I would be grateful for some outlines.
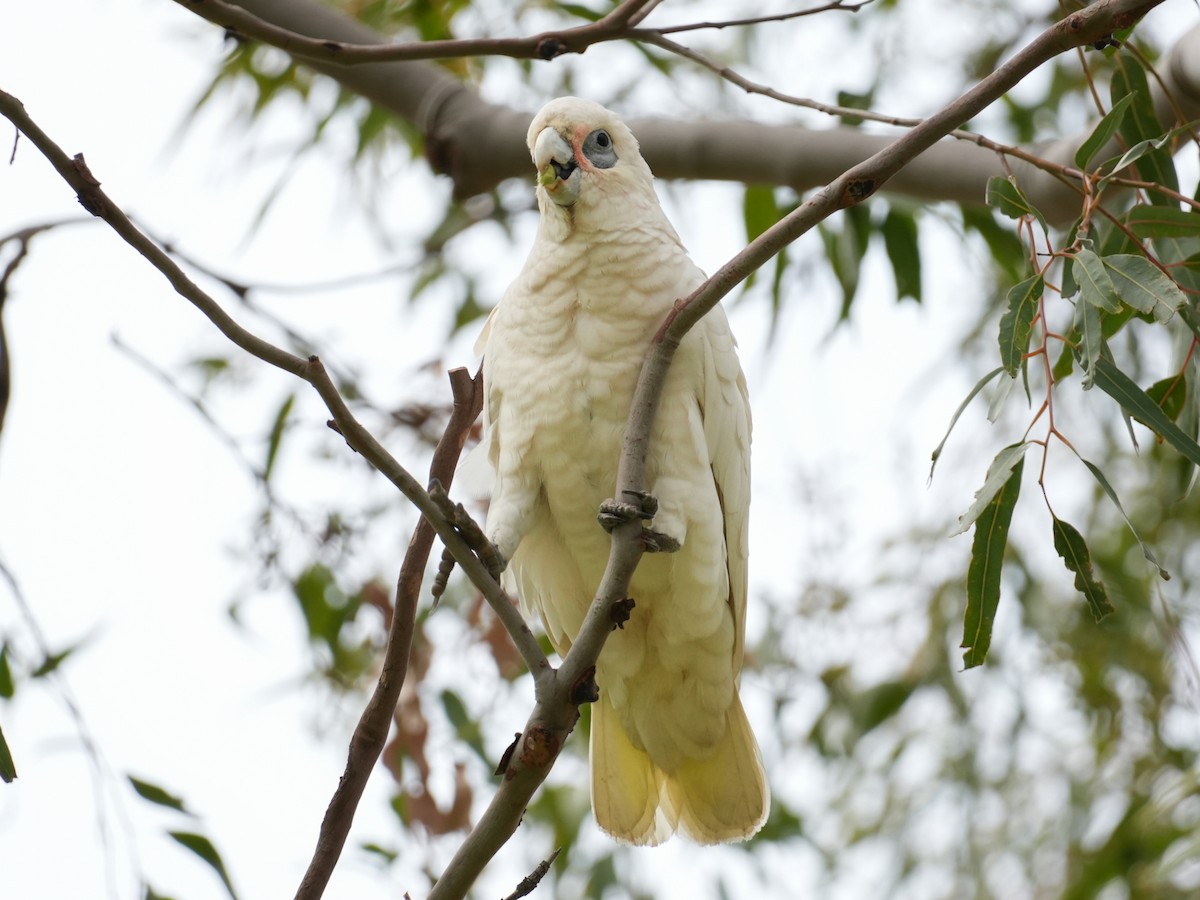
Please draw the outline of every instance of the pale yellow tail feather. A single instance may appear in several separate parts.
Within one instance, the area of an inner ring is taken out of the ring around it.
[[[678,831],[697,843],[710,844],[746,840],[760,829],[769,811],[769,791],[758,747],[739,697],[735,694],[733,703],[728,711],[726,733],[714,754],[706,759],[687,761],[667,780],[666,788],[679,812]]]
[[[604,694],[592,707],[591,741],[592,799],[594,814],[600,827],[618,840],[647,847],[661,843],[677,830],[697,843],[706,844],[745,840],[758,831],[769,811],[769,793],[758,747],[738,696],[727,713],[727,731],[711,758],[686,762],[670,776],[656,766],[645,752],[634,747]]]
[[[666,820],[659,812],[663,776],[645,753],[633,746],[606,696],[602,694],[599,700],[592,704],[590,752],[592,775],[592,802],[594,814],[600,827],[618,840],[639,845],[656,845],[667,839],[675,830],[675,822]]]

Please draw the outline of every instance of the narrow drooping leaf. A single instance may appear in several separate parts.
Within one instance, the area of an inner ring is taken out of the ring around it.
[[[880,226],[886,252],[893,270],[898,300],[908,297],[921,302],[921,263],[916,218],[912,212],[892,207]]]
[[[270,479],[290,413],[294,405],[295,399],[295,393],[288,396],[281,405],[276,414],[270,431],[266,456],[263,471],[263,481]]]
[[[1114,105],[1127,95],[1132,95],[1134,99],[1119,126],[1119,132],[1132,149],[1142,142],[1158,139],[1162,136],[1162,125],[1155,111],[1147,74],[1141,63],[1130,54],[1121,53],[1114,57],[1114,69],[1110,85],[1110,98]],[[1138,173],[1143,179],[1177,191],[1179,184],[1172,157],[1167,149],[1159,147],[1140,154],[1135,163]],[[1165,206],[1174,205],[1174,201],[1161,192],[1153,191],[1148,194],[1152,203]]]
[[[1068,523],[1054,516],[1052,528],[1054,547],[1059,556],[1063,559],[1066,566],[1075,576],[1074,585],[1084,596],[1094,617],[1097,622],[1115,611],[1108,597],[1103,584],[1095,575],[1090,553],[1080,532]]]
[[[441,697],[443,708],[449,720],[454,727],[459,739],[469,746],[485,763],[492,764],[485,747],[481,729],[479,723],[471,718],[464,703],[459,695],[448,689],[442,692]]]
[[[1007,308],[1000,321],[999,342],[1001,361],[1004,369],[1011,377],[1015,377],[1022,365],[1029,343],[1033,321],[1037,313],[1044,288],[1044,278],[1040,273],[1019,283],[1009,290],[1006,296]]]
[[[1075,326],[1078,332],[1078,339],[1077,351],[1084,374],[1082,386],[1085,391],[1094,385],[1094,367],[1102,352],[1104,344],[1101,322],[1101,313],[1099,307],[1083,301],[1076,306]]]
[[[1082,299],[1087,303],[1111,313],[1120,312],[1121,302],[1101,258],[1092,249],[1084,248],[1077,252],[1070,267],[1074,278],[1080,289]]]
[[[958,519],[958,526],[952,534],[960,534],[966,531],[990,505],[997,494],[1003,489],[1013,470],[1022,463],[1024,456],[1030,445],[1028,441],[1004,447],[993,460],[989,467],[983,484],[977,492],[970,508]]]
[[[1166,416],[1174,422],[1178,422],[1180,416],[1184,409],[1187,397],[1187,388],[1186,381],[1180,374],[1159,380],[1145,390],[1147,395],[1156,403]]]
[[[1125,216],[1125,221],[1135,235],[1141,238],[1194,238],[1200,236],[1200,218],[1194,210],[1182,210],[1176,207],[1157,206],[1140,204],[1131,208]]]
[[[1116,102],[1109,111],[1100,121],[1080,147],[1075,156],[1075,163],[1078,168],[1085,171],[1094,156],[1116,133],[1130,105],[1134,99],[1133,95],[1126,95]]]
[[[782,213],[776,200],[774,188],[769,185],[752,185],[746,187],[743,198],[743,216],[746,241],[751,242],[782,218]]]
[[[137,794],[149,802],[191,815],[190,811],[186,808],[182,799],[175,796],[159,786],[137,778],[131,775],[126,776]]]
[[[17,778],[17,774],[14,761],[2,730],[0,727],[0,781],[6,783],[10,783]]]
[[[1200,465],[1200,445],[1171,421],[1155,401],[1112,362],[1102,355],[1095,365],[1095,383],[1107,394],[1115,399],[1128,414],[1134,417],[1158,434],[1195,465]]]
[[[1046,221],[1040,211],[1035,208],[1017,185],[1015,179],[1002,176],[992,176],[987,182],[986,197],[987,203],[1009,218],[1018,219],[1028,215],[1036,218],[1044,230],[1048,230]]]
[[[1158,322],[1168,321],[1174,313],[1185,301],[1184,294],[1173,281],[1145,257],[1133,254],[1117,254],[1103,258],[1103,263],[1110,276],[1114,289],[1123,301],[1140,312],[1152,314]]]
[[[7,699],[11,699],[15,693],[15,685],[8,659],[9,655],[8,649],[8,645],[4,644],[0,649],[0,698]]]
[[[1138,142],[1125,151],[1113,165],[1112,174],[1121,175],[1128,166],[1141,163],[1147,157],[1162,149],[1171,140],[1171,134],[1166,134],[1150,139],[1146,139]],[[1138,174],[1145,175],[1140,166]]]
[[[931,455],[931,465],[929,479],[932,480],[934,469],[939,458],[958,420],[974,398],[982,391],[991,380],[1004,371],[1002,366],[994,369],[982,377],[975,385],[960,404],[953,414],[945,434]]]
[[[1100,468],[1080,455],[1079,458],[1092,474],[1100,485],[1102,489],[1119,511],[1133,535],[1140,545],[1145,558],[1154,566],[1163,580],[1170,580],[1170,573],[1160,565],[1148,544],[1140,536],[1122,505],[1117,494]]]
[[[170,837],[208,864],[217,874],[232,900],[237,900],[237,896],[223,861],[215,847],[206,836],[194,833],[172,831],[168,833]]]
[[[964,637],[961,645],[964,650],[964,664],[966,668],[976,667],[985,661],[990,645],[993,627],[999,601],[1002,565],[1013,511],[1019,495],[1023,464],[1022,457],[1013,468],[1008,478],[976,521],[970,562],[967,577],[967,603],[964,619]]]

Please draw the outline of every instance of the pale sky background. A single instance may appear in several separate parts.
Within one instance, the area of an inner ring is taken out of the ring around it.
[[[0,445],[0,559],[14,574],[52,651],[83,641],[53,685],[25,682],[0,714],[20,779],[0,788],[0,896],[22,900],[136,896],[139,870],[160,892],[186,900],[226,896],[208,868],[163,836],[164,829],[200,830],[215,841],[243,899],[291,896],[308,859],[322,813],[343,766],[346,728],[358,716],[357,698],[344,710],[313,709],[321,694],[298,683],[308,666],[302,623],[287,597],[253,595],[239,560],[256,506],[253,485],[244,470],[195,413],[112,344],[115,336],[172,373],[191,357],[227,351],[222,338],[147,264],[99,222],[84,221],[39,237],[12,284],[4,316],[13,362],[13,396]],[[250,282],[309,283],[415,258],[402,238],[423,233],[435,212],[406,159],[387,160],[386,218],[399,249],[384,253],[354,210],[333,154],[318,153],[300,165],[260,230],[248,238],[252,218],[301,128],[285,114],[271,115],[248,134],[230,132],[228,108],[214,107],[182,131],[183,119],[219,59],[220,32],[166,0],[115,0],[67,4],[11,3],[0,15],[0,83],[68,153],[81,152],[114,201],[189,254]],[[970,458],[926,490],[927,458],[962,395],[984,368],[926,378],[950,347],[929,328],[971,316],[982,258],[943,267],[926,246],[926,303],[892,309],[890,273],[873,261],[854,323],[828,338],[838,300],[823,279],[804,287],[813,305],[786,313],[777,345],[767,353],[762,306],[747,304],[732,309],[756,409],[754,558],[754,590],[784,594],[797,583],[795,561],[828,538],[812,531],[805,504],[845,503],[844,521],[940,522],[966,506],[988,460]],[[363,362],[383,397],[397,395],[387,360],[423,361],[448,317],[434,302],[402,307],[394,280],[328,295],[272,298],[272,306],[324,339],[337,358]],[[87,218],[64,183],[27,141],[19,142],[14,165],[0,167],[0,235],[47,220]],[[738,248],[742,230],[735,187],[711,186],[692,194],[668,191],[668,210],[700,265],[710,272]],[[326,417],[303,385],[271,372],[220,408],[230,433],[256,436],[291,389],[302,394],[300,429],[317,435]],[[390,497],[383,479],[347,466],[316,473],[299,456],[280,461],[281,492],[306,502],[342,496]],[[347,851],[327,898],[399,897],[409,885],[403,864],[383,876],[358,853]],[[386,807],[387,778],[376,777],[361,806],[351,842],[387,841],[398,823]],[[179,793],[200,818],[195,822],[152,808],[122,786],[127,772]],[[36,660],[35,643],[7,584],[0,583],[0,632],[19,636],[13,652]],[[702,866],[676,867],[682,847],[677,844],[645,856],[645,865],[677,872],[676,888],[706,877]],[[523,860],[502,858],[490,868],[482,895],[507,893],[524,874]],[[60,690],[74,697],[106,768],[94,773]],[[497,254],[487,301],[494,301],[522,260]],[[592,80],[601,78],[606,56],[593,49],[578,63]],[[474,368],[470,335],[463,335],[447,357]],[[225,609],[244,598],[245,629],[231,627]],[[869,541],[856,531],[837,559],[852,559]],[[404,446],[394,448],[405,464],[425,464]],[[12,144],[6,122],[0,132],[5,162]],[[957,538],[963,567],[969,541]]]

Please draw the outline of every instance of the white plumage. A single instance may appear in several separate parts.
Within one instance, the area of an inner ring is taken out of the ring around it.
[[[522,272],[503,296],[480,339],[484,355],[486,443],[496,478],[486,532],[510,565],[506,574],[528,614],[537,613],[558,653],[566,653],[600,582],[611,544],[595,519],[600,503],[613,496],[621,441],[636,380],[653,335],[673,305],[704,280],[661,209],[633,133],[613,114],[598,104],[570,97],[552,101],[535,117],[527,138],[538,174],[539,232]],[[596,668],[601,699],[593,705],[591,732],[592,798],[596,820],[610,835],[635,844],[657,844],[677,831],[703,844],[745,839],[758,830],[768,811],[769,797],[760,755],[736,689],[742,662],[747,589],[750,417],[746,388],[727,319],[718,307],[689,332],[672,362],[651,443],[646,482],[660,507],[651,527],[680,541],[679,551],[644,556],[629,588],[637,604],[627,625],[610,636]]]

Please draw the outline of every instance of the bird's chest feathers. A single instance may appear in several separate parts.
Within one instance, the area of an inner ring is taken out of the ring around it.
[[[531,260],[522,278],[521,290],[504,299],[504,354],[497,359],[493,379],[505,394],[503,404],[510,413],[534,427],[521,430],[530,437],[529,454],[552,483],[558,474],[573,480],[579,478],[596,490],[611,490],[620,444],[635,383],[652,336],[676,296],[675,288],[636,240],[597,242],[586,246],[570,241],[560,244],[550,258]]]

